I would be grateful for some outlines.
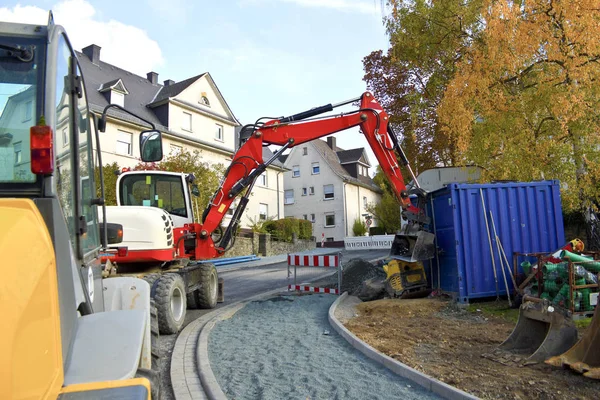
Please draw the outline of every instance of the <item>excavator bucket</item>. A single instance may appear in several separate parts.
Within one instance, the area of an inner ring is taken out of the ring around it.
[[[577,340],[577,331],[572,320],[563,308],[552,306],[549,302],[536,299],[536,301],[524,301],[521,307],[518,322],[510,336],[491,354],[485,354],[484,357],[497,361],[506,365],[526,365],[540,363],[551,357],[562,353],[571,347]]]
[[[434,241],[435,237],[432,233],[424,231],[419,231],[414,234],[397,234],[393,241],[390,253],[390,257],[408,262],[413,262],[427,260],[433,258],[435,254],[435,248]]]
[[[590,326],[586,330],[582,338],[571,348],[563,354],[548,359],[546,363],[554,366],[563,367],[567,366],[589,378],[600,379],[600,308],[596,307]]]

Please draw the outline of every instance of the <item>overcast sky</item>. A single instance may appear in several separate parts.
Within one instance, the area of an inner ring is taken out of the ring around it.
[[[46,23],[48,10],[53,10],[55,22],[65,27],[75,49],[80,50],[90,44],[101,45],[101,60],[146,77],[148,71],[158,72],[160,82],[169,79],[180,81],[204,72],[210,72],[232,111],[243,124],[253,122],[260,117],[275,117],[293,114],[310,108],[359,96],[366,90],[362,59],[374,50],[387,49],[388,42],[382,22],[381,0],[223,0],[219,1],[153,0],[126,1],[122,0],[28,0],[18,2],[5,0],[0,8],[0,21]],[[377,164],[365,139],[355,130],[335,134],[339,146],[345,148],[364,147],[368,149],[371,165]]]

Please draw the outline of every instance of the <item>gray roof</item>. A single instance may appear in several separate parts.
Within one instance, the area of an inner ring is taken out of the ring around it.
[[[319,139],[311,142],[316,149],[322,156],[335,173],[344,180],[350,183],[367,188],[376,192],[380,193],[383,191],[375,184],[371,178],[363,176],[356,178],[352,177],[341,164],[338,156],[339,152],[334,152],[325,141]],[[344,151],[343,152],[358,150],[364,152],[363,148]]]
[[[150,106],[153,104],[158,103],[169,98],[177,96],[200,78],[207,73],[202,73],[202,74],[195,76],[179,82],[173,83],[167,86],[162,86],[155,98],[147,102]]]
[[[99,60],[98,65],[92,63],[88,57],[80,52],[76,52],[84,77],[90,109],[95,112],[101,113],[109,103],[104,95],[98,91],[102,86],[110,83],[116,80],[121,79],[129,94],[125,96],[124,103],[126,109],[153,123],[163,131],[168,131],[167,127],[163,126],[153,111],[146,107],[155,97],[162,86],[157,84],[153,84],[144,77],[141,77],[130,72]],[[142,124],[137,118],[128,115],[113,108],[109,110],[109,114],[124,120]]]
[[[341,164],[361,162],[370,165],[363,157],[364,153],[364,148],[358,148],[354,149],[337,151],[337,155]]]

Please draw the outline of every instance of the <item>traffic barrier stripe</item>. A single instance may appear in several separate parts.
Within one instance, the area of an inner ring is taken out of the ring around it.
[[[288,290],[302,291],[306,292],[323,293],[335,294],[339,294],[339,290],[335,288],[323,288],[307,286],[297,285],[288,285]]]
[[[309,267],[307,266],[318,267],[333,267],[335,268],[339,266],[339,257],[334,255],[333,256],[313,255],[298,255],[288,254],[288,264],[291,266],[302,266]]]

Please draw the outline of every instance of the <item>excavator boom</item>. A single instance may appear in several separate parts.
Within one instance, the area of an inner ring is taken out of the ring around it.
[[[412,205],[399,165],[398,155],[405,166],[409,163],[400,147],[396,136],[389,125],[389,116],[371,93],[367,92],[357,98],[333,105],[329,104],[287,117],[268,121],[260,125],[250,125],[243,127],[241,135],[244,141],[234,156],[221,184],[204,212],[201,224],[189,224],[190,234],[195,235],[197,242],[193,256],[197,259],[202,259],[218,257],[227,251],[246,206],[256,178],[265,171],[269,164],[276,160],[285,150],[328,135],[354,127],[360,127],[375,155],[381,168],[389,180],[406,218],[411,225],[421,225],[424,218],[422,210]],[[239,198],[239,203],[227,228],[216,244],[212,234],[218,229],[227,211],[236,198]],[[337,115],[313,118],[320,114],[330,111],[337,107],[359,101],[359,109]],[[270,160],[262,160],[262,146],[275,145],[281,146]],[[416,234],[420,229],[413,229],[412,233]],[[183,247],[179,251],[186,251]]]

